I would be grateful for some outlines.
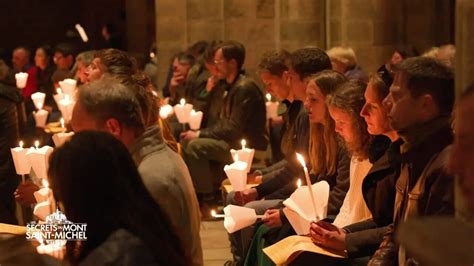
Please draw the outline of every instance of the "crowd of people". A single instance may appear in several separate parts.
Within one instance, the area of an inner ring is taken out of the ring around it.
[[[50,110],[49,121],[59,121],[60,114],[53,99],[58,82],[68,78],[76,78],[78,85],[72,118],[68,126],[76,135],[50,155],[48,175],[55,198],[70,221],[88,223],[88,240],[83,242],[67,242],[65,259],[72,264],[173,265],[204,265],[199,231],[201,220],[209,218],[210,211],[220,203],[244,206],[263,216],[262,220],[229,235],[233,257],[229,265],[274,265],[263,249],[296,234],[282,202],[297,189],[296,180],[305,176],[304,169],[294,155],[299,152],[306,159],[312,184],[326,180],[330,188],[325,219],[311,223],[309,236],[313,244],[346,256],[337,257],[303,251],[286,263],[293,265],[405,265],[424,261],[413,251],[400,244],[396,237],[398,230],[405,222],[428,216],[454,216],[454,175],[459,177],[462,194],[467,199],[469,210],[474,212],[473,133],[469,118],[474,104],[474,86],[469,86],[455,107],[454,74],[454,46],[447,45],[416,56],[400,49],[393,52],[390,59],[369,75],[362,69],[352,48],[341,46],[325,51],[314,46],[292,50],[267,51],[260,58],[257,74],[261,82],[257,82],[244,69],[246,48],[237,41],[200,41],[171,59],[168,76],[163,88],[157,88],[152,79],[156,73],[147,74],[127,52],[113,48],[76,53],[65,44],[52,49],[45,45],[36,49],[34,67],[29,61],[29,50],[21,46],[13,51],[12,69],[0,68],[1,184],[0,222],[16,224],[15,201],[27,207],[36,202],[32,193],[41,187],[30,180],[20,184],[13,165],[9,149],[16,146],[20,138],[27,139],[37,133],[31,113],[34,109],[30,94],[40,91],[46,94],[45,108]],[[242,139],[256,152],[247,180],[253,187],[221,197],[220,187],[225,178],[223,167],[233,162],[230,150],[240,148]],[[178,104],[182,98],[204,114],[200,130],[191,130],[182,126],[174,116],[160,117],[160,106]],[[278,118],[266,118],[265,93],[269,93],[280,105]],[[18,72],[28,72],[27,86],[21,91],[14,87],[14,75]]]

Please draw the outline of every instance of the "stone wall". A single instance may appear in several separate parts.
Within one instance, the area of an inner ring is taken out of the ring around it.
[[[241,42],[247,47],[247,57],[245,66],[249,73],[253,74],[262,53],[267,50],[284,48],[291,51],[306,46],[317,46],[325,49],[338,45],[349,45],[355,49],[360,63],[367,72],[372,73],[381,65],[387,61],[395,48],[413,47],[420,52],[432,46],[453,42],[453,0],[422,0],[416,1],[406,0],[249,0],[156,0],[156,17],[157,39],[160,66],[159,81],[163,84],[170,58],[176,52],[184,49],[199,40],[221,39],[226,40],[233,39]]]

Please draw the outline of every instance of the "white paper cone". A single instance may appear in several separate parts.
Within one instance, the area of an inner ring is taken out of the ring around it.
[[[45,221],[46,217],[51,214],[51,205],[49,201],[50,200],[42,202],[41,202],[37,204],[34,208],[33,214],[40,219],[40,220]]]
[[[199,130],[201,125],[203,114],[204,113],[200,111],[196,112],[193,110],[191,110],[189,121],[190,128],[193,130]]]
[[[60,101],[64,99],[64,94],[60,93],[62,94],[57,94],[53,95],[53,97],[58,107],[60,106]]]
[[[22,89],[26,87],[26,85],[28,77],[28,73],[22,72],[15,74],[16,84],[17,88]]]
[[[193,108],[193,105],[188,103],[184,105],[178,104],[174,106],[174,112],[179,122],[180,123],[185,124],[183,123],[188,123],[190,118],[190,113]]]
[[[33,193],[35,198],[38,204],[39,203],[43,202],[47,200],[48,200],[50,193],[52,193],[52,191],[48,188],[42,188]]]
[[[234,190],[235,191],[242,191],[246,189],[247,177],[247,163],[239,161],[235,162],[230,165],[225,165],[224,170],[226,174],[229,179]]]
[[[329,184],[325,181],[321,181],[316,183],[311,186],[312,190],[315,197],[316,209],[316,214],[311,202],[311,198],[307,186],[302,186],[298,188],[291,194],[290,198],[286,199],[283,203],[285,206],[295,212],[305,220],[312,221],[317,221],[323,219],[327,216],[327,208],[329,193]]]
[[[39,110],[34,113],[34,117],[36,125],[36,127],[43,128],[46,126],[47,119],[48,117],[48,111],[42,109],[40,110]]]
[[[59,147],[61,146],[67,141],[74,135],[74,132],[70,132],[64,133],[66,132],[60,132],[62,133],[57,133],[52,136],[53,141],[55,145],[55,147]]]
[[[27,153],[28,149],[20,148],[21,147],[18,147],[11,149],[12,156],[14,163],[16,172],[18,175],[22,175],[29,174],[31,169],[31,165],[28,159],[27,158]]]
[[[67,94],[71,97],[73,97],[75,92],[77,81],[73,79],[66,79],[64,80],[59,82],[59,84],[63,92],[63,93]]]
[[[38,149],[34,148],[30,148],[27,153],[26,155],[34,171],[38,177],[45,179],[47,179],[47,172],[49,164],[48,160],[50,155],[53,151],[54,150],[52,147],[48,146],[43,146],[42,148]]]
[[[230,151],[233,159],[235,156],[237,154],[239,161],[246,162],[247,164],[247,173],[250,172],[254,156],[255,150],[256,149],[251,149],[247,148],[238,150],[231,149]]]
[[[267,119],[274,118],[278,117],[278,109],[279,103],[277,102],[266,102],[266,109]]]
[[[305,218],[301,216],[297,213],[288,208],[283,208],[283,211],[286,217],[295,231],[298,235],[308,235],[310,232],[310,228],[311,220]]]
[[[229,205],[224,208],[224,213],[226,216],[224,220],[224,226],[229,233],[233,233],[255,223],[257,219],[257,217],[254,209],[233,205]]]
[[[36,92],[31,95],[31,98],[36,108],[39,110],[43,108],[46,94],[41,92]]]
[[[70,121],[72,116],[73,109],[75,104],[75,102],[68,98],[63,98],[65,99],[60,100],[58,107],[66,123]]]

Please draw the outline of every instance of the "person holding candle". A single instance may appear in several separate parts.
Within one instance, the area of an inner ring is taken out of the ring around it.
[[[76,134],[71,140],[53,152],[48,173],[51,186],[55,197],[69,220],[76,222],[87,223],[87,241],[79,242],[69,241],[66,245],[66,260],[72,264],[96,265],[120,263],[122,265],[191,265],[191,255],[188,250],[184,249],[184,240],[178,237],[180,228],[174,227],[162,207],[157,205],[142,181],[133,160],[124,144],[108,133],[85,131]],[[86,174],[82,169],[88,169]]]
[[[265,107],[264,96],[254,81],[242,73],[242,68],[245,58],[245,49],[243,45],[235,41],[225,41],[218,46],[214,55],[214,62],[216,66],[218,78],[224,80],[229,86],[220,120],[215,124],[196,132],[188,131],[181,133],[181,137],[184,148],[183,155],[190,171],[197,191],[203,199],[207,196],[212,197],[215,190],[212,180],[212,174],[210,166],[211,161],[223,164],[229,164],[232,160],[229,150],[233,148],[239,148],[241,139],[246,139],[248,147],[256,149],[255,158],[262,158],[267,145],[265,134]],[[210,213],[205,210],[205,214]]]
[[[150,124],[145,117],[158,117],[158,109],[146,104],[156,100],[152,93],[148,93],[146,88],[136,81],[130,80],[126,82],[116,77],[106,75],[99,80],[86,84],[78,91],[77,100],[73,113],[71,125],[75,132],[80,132],[86,130],[96,130],[108,132],[114,136],[127,146],[138,167],[141,178],[152,198],[158,203],[168,216],[175,227],[181,230],[186,251],[192,255],[192,265],[202,265],[202,252],[199,233],[200,220],[199,207],[190,175],[182,158],[167,146],[162,137],[160,128],[156,122]]]
[[[13,193],[20,181],[20,177],[16,174],[11,152],[10,148],[14,147],[18,144],[19,134],[17,105],[23,101],[20,91],[14,87],[5,85],[0,82],[0,175],[2,182],[0,182],[0,223],[4,223],[17,224],[17,220],[15,216],[15,201],[13,195]]]
[[[349,258],[346,262],[367,261],[367,256],[371,256],[381,242],[382,238],[393,218],[393,207],[395,196],[396,168],[398,163],[389,161],[389,157],[396,153],[398,146],[398,133],[391,128],[386,111],[382,104],[383,99],[387,96],[389,91],[390,79],[385,81],[378,74],[370,77],[364,96],[365,103],[360,113],[367,123],[367,132],[376,136],[369,147],[369,158],[373,165],[362,183],[362,191],[365,202],[372,214],[372,218],[358,223],[348,225],[337,230],[331,230],[317,223],[311,225],[312,238],[316,244],[323,247],[341,251],[346,250]],[[339,259],[333,259],[316,254],[308,253],[302,253],[294,263],[317,262],[328,266],[342,261]]]

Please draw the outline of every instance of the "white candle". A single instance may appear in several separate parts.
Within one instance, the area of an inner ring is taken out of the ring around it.
[[[52,138],[56,148],[61,146],[66,142],[70,140],[70,139],[74,134],[74,132],[61,132],[53,135]]]
[[[63,99],[59,101],[59,103],[58,107],[60,110],[62,114],[62,115],[66,122],[70,121],[75,102],[71,100],[70,96],[66,94]]]
[[[272,102],[271,100],[271,96],[268,92],[266,95],[267,100],[266,105],[266,111],[267,119],[275,118],[278,117],[278,109],[279,103],[277,102]]]
[[[15,74],[16,84],[17,88],[22,89],[26,87],[26,85],[28,77],[28,73],[22,72],[20,72]]]
[[[64,80],[59,82],[59,84],[63,92],[71,97],[74,96],[75,91],[76,87],[77,81],[73,79],[66,79]]]
[[[174,106],[174,111],[179,122],[180,123],[184,124],[189,122],[191,110],[193,109],[193,105],[191,104],[186,103],[185,99],[181,99],[180,102],[181,103]]]
[[[35,205],[33,212],[34,215],[40,219],[40,220],[45,221],[48,215],[49,216],[51,214],[51,210],[52,208],[51,204],[49,200],[46,200]]]
[[[204,113],[200,111],[196,112],[193,110],[192,109],[190,113],[189,124],[191,129],[194,130],[199,130],[201,125],[203,114]]]
[[[246,147],[246,142],[244,138],[241,142],[242,148],[243,149],[237,150],[231,149],[231,154],[233,158],[236,158],[235,154],[236,155],[237,155],[238,160],[242,161],[247,163],[247,172],[250,172],[252,164],[255,151],[255,149],[251,149]],[[236,160],[234,159],[234,161],[238,161]]]
[[[235,191],[242,191],[246,188],[247,178],[247,164],[246,162],[238,161],[238,154],[237,156],[237,160],[233,163],[229,165],[225,165],[224,170],[230,181],[232,186]]]
[[[17,174],[22,176],[22,181],[24,184],[25,179],[24,175],[30,173],[31,167],[26,155],[27,151],[28,150],[23,148],[23,141],[19,141],[19,146],[12,149],[11,148],[12,157],[14,162],[15,168]]]
[[[39,141],[35,141],[35,148],[31,148],[27,151],[26,156],[37,176],[43,179],[47,179],[47,172],[49,164],[48,160],[50,155],[53,151],[53,148],[47,145],[40,148],[39,147]]]
[[[36,92],[31,95],[31,98],[35,106],[38,110],[42,109],[43,105],[44,107],[44,103],[46,95],[47,94],[40,92]]]
[[[36,127],[43,128],[46,126],[48,116],[49,112],[43,109],[41,109],[35,112],[34,113],[34,117],[36,125]]]
[[[315,200],[312,189],[312,184],[309,175],[306,165],[306,164],[302,155],[298,153],[296,153],[297,158],[300,163],[303,167],[305,175],[306,181],[310,196],[311,200],[314,210],[314,214],[317,215],[317,209]]]
[[[50,194],[49,184],[47,180],[45,179],[42,180],[43,187],[37,191],[36,190],[33,194],[38,204],[39,203],[49,200]]]
[[[300,188],[302,184],[302,182],[300,178],[299,177],[296,183],[297,188]]]

